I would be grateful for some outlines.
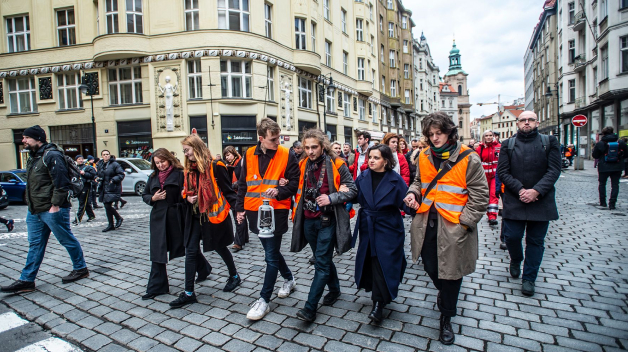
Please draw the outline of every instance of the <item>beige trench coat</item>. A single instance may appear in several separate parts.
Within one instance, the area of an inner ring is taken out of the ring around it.
[[[489,192],[488,185],[479,155],[471,152],[466,174],[468,197],[467,203],[464,207],[460,217],[460,224],[451,223],[438,214],[437,254],[438,258],[438,278],[448,280],[456,280],[475,271],[478,254],[478,235],[477,224],[485,213],[489,202]],[[418,260],[423,245],[429,212],[417,213],[411,224],[411,246],[413,263]],[[420,202],[421,188],[420,169],[417,165],[416,177],[408,192],[413,192]],[[449,157],[452,162],[456,160],[460,153],[461,142],[458,142],[457,150]],[[428,155],[429,160],[433,165],[433,159],[429,148],[422,152]],[[461,224],[469,226],[468,232]]]

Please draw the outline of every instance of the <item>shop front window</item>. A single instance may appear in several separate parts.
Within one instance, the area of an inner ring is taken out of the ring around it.
[[[620,119],[619,126],[619,133],[620,137],[628,136],[628,99],[627,99],[620,102],[620,112],[619,121]]]
[[[605,106],[603,109],[603,113],[604,123],[603,127],[612,126],[616,131],[615,118],[614,106],[612,103],[611,105]]]

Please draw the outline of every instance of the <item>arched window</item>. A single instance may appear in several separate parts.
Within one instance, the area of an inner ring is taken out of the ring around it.
[[[458,85],[458,95],[461,96],[462,94],[462,85]]]

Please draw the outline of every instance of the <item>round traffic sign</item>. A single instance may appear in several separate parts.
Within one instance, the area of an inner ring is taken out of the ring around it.
[[[581,127],[586,125],[588,120],[586,116],[584,115],[577,115],[572,118],[572,124],[576,127]]]

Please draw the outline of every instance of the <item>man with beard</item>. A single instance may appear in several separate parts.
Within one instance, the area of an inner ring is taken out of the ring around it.
[[[517,121],[518,133],[503,142],[497,169],[498,177],[504,185],[502,220],[505,240],[510,256],[510,273],[513,278],[518,278],[521,273],[521,262],[524,260],[522,288],[522,293],[527,296],[532,296],[535,291],[535,283],[544,252],[544,241],[549,225],[549,221],[559,219],[555,198],[555,185],[561,173],[561,161],[560,146],[556,137],[539,134],[537,115],[531,111],[523,111]],[[526,236],[525,258],[522,243],[524,231]]]
[[[68,252],[73,263],[73,269],[70,274],[62,278],[62,283],[69,283],[87,277],[89,273],[85,263],[82,249],[80,244],[73,234],[70,227],[70,202],[68,198],[70,183],[68,168],[63,151],[54,144],[46,142],[46,133],[39,125],[24,129],[22,142],[29,152],[29,158],[27,164],[27,179],[26,198],[28,207],[26,219],[29,245],[26,263],[19,280],[8,286],[1,287],[2,292],[13,293],[29,292],[35,290],[35,279],[43,259],[51,231]]]

